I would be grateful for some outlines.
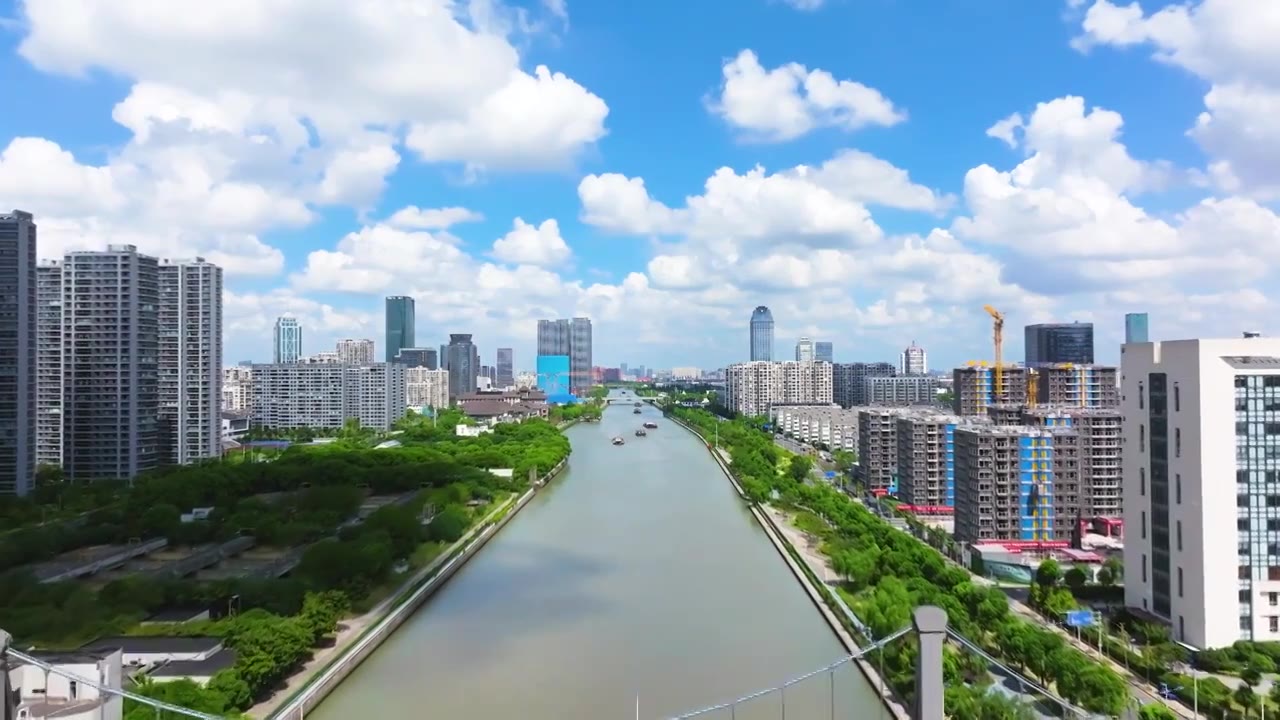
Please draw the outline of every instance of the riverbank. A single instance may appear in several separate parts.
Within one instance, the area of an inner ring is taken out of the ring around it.
[[[567,457],[539,479],[538,483],[519,496],[496,508],[445,552],[402,584],[394,594],[364,615],[346,621],[331,647],[320,650],[273,698],[252,708],[248,715],[273,720],[301,720],[318,705],[369,656],[380,646],[430,597],[441,587],[529,502],[539,490],[563,471],[569,461]]]
[[[851,655],[861,651],[861,647],[832,607],[833,601],[827,595],[835,596],[825,585],[825,580],[817,577],[817,572],[812,566],[811,561],[799,552],[766,510],[772,510],[767,505],[763,507],[749,503],[751,512],[770,540],[842,644]],[[859,658],[854,661],[881,701],[897,720],[909,720],[909,715],[903,704],[897,700],[876,671],[863,659]],[[714,447],[693,427],[672,415],[668,415],[667,419],[674,422],[700,439],[740,496],[747,501],[747,495],[731,471],[727,459],[719,449]],[[838,609],[848,614],[850,623],[859,627],[863,625],[846,606]],[[825,592],[820,591],[819,584]]]

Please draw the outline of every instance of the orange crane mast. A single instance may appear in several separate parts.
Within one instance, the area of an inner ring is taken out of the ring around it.
[[[993,319],[994,370],[994,389],[992,404],[1001,402],[1003,394],[1002,352],[1003,330],[1005,316],[988,303],[983,308]]]

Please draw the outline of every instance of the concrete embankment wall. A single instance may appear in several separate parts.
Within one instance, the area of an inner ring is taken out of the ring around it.
[[[797,554],[769,514],[752,502],[750,507],[752,514],[764,530],[773,545],[806,591],[810,599],[849,653],[853,654],[861,651],[859,645],[825,600],[808,573],[799,565],[793,553]],[[875,690],[885,706],[897,720],[908,720],[909,716],[905,708],[894,698],[892,693],[868,662],[859,658],[855,664]],[[729,466],[714,448],[707,447],[719,467],[742,498],[747,499],[745,492],[732,473]],[[707,441],[696,429],[673,416],[668,416],[669,419],[695,435],[707,446]],[[852,618],[855,625],[862,626],[862,621]]]
[[[409,595],[391,608],[351,645],[327,665],[295,696],[269,716],[270,720],[301,720],[316,707],[366,659],[375,651],[436,591],[441,587],[526,505],[543,485],[562,472],[568,461],[568,457],[544,475],[540,484],[522,494],[501,518],[482,529],[474,530],[460,550],[455,550],[453,556],[431,576],[411,591]]]

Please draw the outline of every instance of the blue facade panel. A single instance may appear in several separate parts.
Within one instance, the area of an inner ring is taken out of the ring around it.
[[[537,387],[548,395],[548,397],[570,393],[570,359],[568,355],[538,355],[536,361]]]
[[[954,508],[955,504],[955,471],[954,436],[955,424],[946,424],[945,429],[945,490],[944,505]]]

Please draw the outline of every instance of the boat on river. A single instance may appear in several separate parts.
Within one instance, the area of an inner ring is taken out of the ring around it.
[[[658,427],[658,423],[651,421],[647,421],[643,423],[643,428],[655,429]]]
[[[642,429],[637,429],[635,432],[635,436],[640,437],[645,437],[647,434],[646,430]]]
[[[621,436],[617,436],[612,439],[612,444],[616,446],[619,445],[623,445],[625,441]]]
[[[641,414],[642,411],[638,408],[634,410],[633,409],[633,414]]]

